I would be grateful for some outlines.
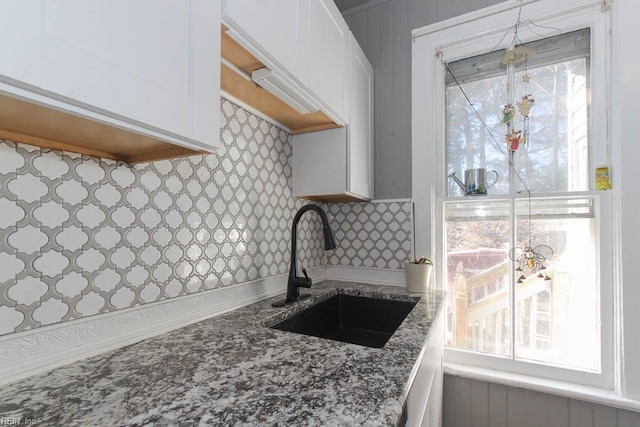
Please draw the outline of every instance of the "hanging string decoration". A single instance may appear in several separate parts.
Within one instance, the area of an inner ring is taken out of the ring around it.
[[[538,245],[534,247],[532,245],[532,236],[527,240],[523,241],[523,246],[512,248],[509,253],[509,258],[519,265],[514,271],[520,273],[517,283],[522,283],[526,278],[523,273],[526,268],[533,273],[539,272],[537,277],[542,278],[545,280],[552,280],[546,273],[546,267],[543,263],[553,255],[553,249],[547,245]]]
[[[527,93],[530,80],[527,70],[527,61],[530,51],[518,37],[518,28],[521,24],[522,0],[520,0],[520,8],[517,20],[513,28],[514,36],[501,60],[507,66],[511,76],[510,81],[506,85],[507,95],[510,101],[503,106],[501,123],[505,125],[507,129],[505,140],[508,146],[508,150],[503,149],[463,88],[443,57],[442,52],[438,51],[437,55],[445,68],[463,95],[472,110],[490,136],[494,144],[507,161],[512,174],[520,181],[528,195],[528,239],[521,240],[521,246],[516,246],[509,251],[508,256],[518,266],[514,269],[518,276],[517,283],[522,283],[527,278],[524,274],[525,270],[529,270],[532,275],[536,273],[538,278],[551,281],[544,263],[555,253],[551,247],[543,244],[535,246],[531,243],[535,240],[532,233],[531,216],[531,192],[514,166],[516,150],[523,144],[527,144],[530,138],[529,131],[530,114],[535,102],[531,94],[523,95],[519,102],[514,102],[511,90],[513,86],[512,81],[515,64],[525,61],[523,80],[525,93]],[[516,130],[514,125],[516,116],[515,103],[523,120],[522,129]],[[505,39],[504,35],[499,44]]]
[[[515,152],[519,148],[521,144],[526,144],[529,140],[529,114],[535,102],[531,94],[523,96],[521,100],[517,103],[518,111],[523,118],[523,130],[515,130],[514,126],[515,110],[512,103],[507,103],[503,109],[503,118],[502,123],[507,126],[505,140],[511,152]],[[518,22],[515,27],[515,35],[512,43],[512,47],[508,48],[502,58],[501,62],[505,65],[512,67],[521,62],[525,61],[525,72],[522,78],[526,92],[530,77],[527,72],[527,59],[530,53],[529,49],[524,46],[514,46],[515,42],[519,40],[517,36],[517,30]],[[508,97],[511,98],[512,85],[507,83],[506,88],[508,93]]]

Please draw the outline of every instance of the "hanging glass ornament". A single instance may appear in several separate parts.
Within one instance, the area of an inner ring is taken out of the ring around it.
[[[502,63],[506,65],[512,64],[513,65],[521,62],[526,60],[530,54],[530,50],[524,46],[519,46],[508,49],[502,57]]]
[[[509,127],[512,123],[513,119],[515,115],[515,110],[512,104],[509,103],[504,106],[503,111],[503,118],[501,123],[506,125]]]
[[[509,146],[510,150],[515,152],[519,147],[519,145],[525,142],[523,139],[522,131],[512,131],[511,133],[507,134],[505,138],[506,142]]]
[[[517,106],[520,113],[523,117],[528,118],[529,116],[530,111],[536,101],[533,99],[531,93],[522,97],[521,101],[517,102]]]
[[[516,102],[518,109],[520,113],[523,117],[523,142],[528,144],[529,138],[529,114],[531,110],[535,103],[535,100],[533,99],[531,94],[522,97],[521,101]],[[527,77],[526,73],[524,77]]]
[[[516,247],[510,250],[509,254],[509,258],[518,264],[516,271],[523,271],[526,267],[532,274],[547,269],[543,263],[553,255],[553,249],[547,245],[538,245],[534,247],[531,244],[532,237],[528,241],[523,242],[523,247]],[[545,281],[547,276],[545,272]]]

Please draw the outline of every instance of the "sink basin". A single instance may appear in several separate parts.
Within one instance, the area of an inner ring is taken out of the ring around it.
[[[418,301],[404,301],[337,294],[269,327],[276,329],[376,348],[383,347],[413,308]]]

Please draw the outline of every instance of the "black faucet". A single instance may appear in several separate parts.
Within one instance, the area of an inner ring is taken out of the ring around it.
[[[298,210],[293,220],[292,229],[291,260],[288,280],[286,300],[274,303],[273,306],[280,307],[299,299],[299,287],[311,288],[312,284],[312,280],[308,276],[304,267],[302,270],[304,277],[297,276],[296,250],[297,246],[297,226],[303,214],[309,210],[313,210],[317,212],[321,219],[323,227],[324,246],[325,250],[331,250],[336,248],[336,243],[332,232],[329,226],[327,216],[324,210],[320,206],[313,204],[307,204]]]

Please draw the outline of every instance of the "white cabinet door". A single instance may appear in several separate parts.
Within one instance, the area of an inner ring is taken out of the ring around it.
[[[442,356],[437,363],[431,388],[427,402],[425,411],[420,426],[423,427],[440,427],[442,424],[443,386],[443,377]]]
[[[309,50],[308,42],[309,38],[308,26],[309,16],[309,0],[226,0],[223,4],[223,17],[233,28],[237,32],[255,47],[283,72],[295,78],[303,85],[308,85],[309,64],[307,59]]]
[[[40,0],[1,0],[0,5],[0,16],[2,16],[2,37],[0,37],[0,80],[19,85],[30,85],[42,88],[44,75],[43,68],[42,23],[44,18],[42,5]]]
[[[444,319],[442,307],[437,318],[432,324],[429,334],[417,372],[407,398],[407,427],[440,427],[441,423],[442,389],[443,384],[442,359],[444,343]]]
[[[45,89],[73,101],[86,108],[188,140],[204,148],[219,146],[219,112],[220,1],[202,0],[47,0],[44,4],[44,49]]]
[[[348,75],[346,64],[348,53],[349,30],[344,20],[340,14],[333,0],[312,0],[310,4],[309,14],[310,18],[309,27],[309,88],[339,117],[335,117],[341,123],[346,124],[347,110],[344,100],[345,81]]]
[[[359,199],[363,200],[373,198],[373,69],[351,33],[347,33],[350,46],[344,79],[347,95],[348,125],[344,128],[327,130],[293,136],[293,186],[294,196],[305,197],[313,196],[320,200],[324,197],[328,200],[327,196],[346,195],[351,200]]]
[[[349,128],[349,184],[350,191],[367,198],[373,198],[373,72],[372,68],[354,36],[350,32],[350,64],[349,97],[350,101]]]
[[[347,152],[346,148],[347,132],[346,128],[333,129],[296,135],[293,139],[293,196],[322,196],[342,194],[346,191],[347,177]]]

